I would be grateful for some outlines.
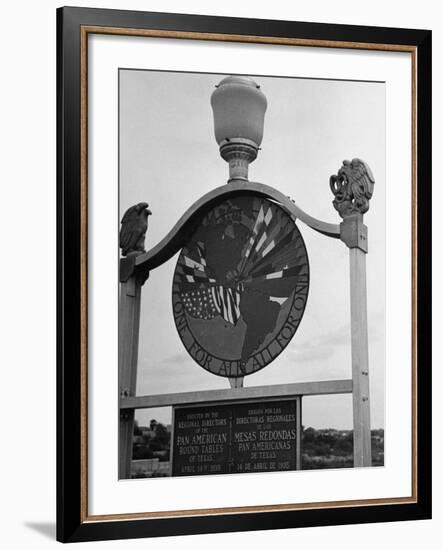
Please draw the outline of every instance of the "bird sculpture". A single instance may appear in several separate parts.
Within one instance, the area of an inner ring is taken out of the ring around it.
[[[153,214],[148,207],[148,203],[144,202],[140,202],[134,206],[130,207],[125,213],[121,221],[120,240],[120,247],[122,250],[122,255],[125,256],[143,253],[145,250],[144,244],[145,240],[145,236],[148,226],[148,217]]]
[[[351,161],[345,160],[342,165],[337,174],[330,177],[330,187],[335,197],[333,201],[333,205],[342,218],[354,214],[363,214],[367,212],[369,208],[369,202],[373,194],[375,179],[368,165],[360,159],[355,158]]]

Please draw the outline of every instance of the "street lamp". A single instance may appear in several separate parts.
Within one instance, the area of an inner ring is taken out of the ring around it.
[[[220,153],[223,159],[229,163],[229,183],[237,180],[248,181],[248,165],[255,160],[263,137],[264,116],[267,108],[267,101],[259,85],[250,78],[239,76],[229,76],[221,81],[217,86],[211,97],[211,102],[214,118],[215,137],[220,149]]]

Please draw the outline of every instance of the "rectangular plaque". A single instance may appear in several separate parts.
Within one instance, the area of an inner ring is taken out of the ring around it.
[[[266,401],[235,404],[203,405],[196,407],[176,407],[174,417],[172,476],[178,476],[259,472],[292,470],[296,469],[296,447],[297,437],[296,400]]]

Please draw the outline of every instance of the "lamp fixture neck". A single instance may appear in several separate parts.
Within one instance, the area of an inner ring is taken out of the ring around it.
[[[220,144],[220,154],[223,159],[229,163],[229,176],[228,183],[236,181],[241,181],[248,182],[248,165],[256,159],[259,148],[253,141],[245,138],[230,138],[223,140]]]

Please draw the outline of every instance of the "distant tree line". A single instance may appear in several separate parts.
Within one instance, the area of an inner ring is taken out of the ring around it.
[[[316,469],[353,467],[353,430],[321,429],[317,430],[311,427],[303,428],[302,441],[302,469]],[[384,466],[384,429],[371,430],[372,466]]]
[[[153,419],[150,422],[149,427],[141,426],[135,421],[134,429],[133,448],[133,460],[157,458],[161,461],[169,461],[170,445],[170,433],[165,425]]]
[[[317,429],[310,427],[302,427],[302,469],[348,468],[353,466],[353,430]],[[171,434],[165,425],[152,419],[149,426],[139,426],[138,421],[134,422],[133,455],[133,460],[157,458],[161,461],[168,461],[170,457]],[[372,454],[372,466],[384,466],[384,429],[371,430]]]

